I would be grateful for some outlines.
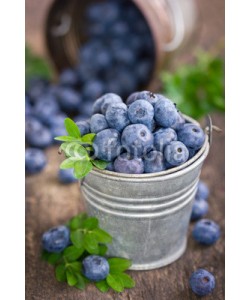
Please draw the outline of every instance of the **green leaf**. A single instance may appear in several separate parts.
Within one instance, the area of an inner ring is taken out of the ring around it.
[[[60,282],[62,282],[66,281],[66,272],[65,265],[63,264],[61,264],[57,266],[55,270],[56,279]]]
[[[42,254],[41,256],[42,260],[48,261],[49,257],[51,253],[48,252],[44,250],[43,249]]]
[[[71,262],[69,265],[69,268],[73,271],[75,272],[73,273],[81,273],[82,267],[82,263],[79,261],[73,261],[75,262]]]
[[[83,213],[81,214],[80,214],[72,218],[69,223],[69,226],[71,230],[75,230],[79,228],[82,228],[83,221],[87,218],[87,214]]]
[[[55,137],[54,139],[59,141],[68,142],[79,142],[81,141],[76,138],[71,136],[57,136],[59,137]]]
[[[74,121],[69,118],[66,118],[64,122],[65,127],[67,132],[69,136],[77,138],[81,137],[81,135],[80,131],[78,127],[75,123]]]
[[[82,137],[81,136],[81,140],[82,142],[87,144],[92,145],[94,139],[96,135],[95,133],[90,133],[88,134],[87,134]]]
[[[105,245],[101,245],[97,246],[99,247],[99,253],[97,253],[101,256],[104,256],[106,253],[108,249],[109,248]]]
[[[76,285],[78,281],[76,277],[73,272],[69,269],[66,270],[67,283],[71,286],[72,286]]]
[[[100,169],[104,170],[107,166],[107,165],[110,163],[102,160],[92,160],[91,162],[99,169]]]
[[[103,281],[96,282],[95,285],[99,290],[100,291],[104,293],[108,291],[109,290],[109,286],[106,281],[107,280],[101,280]]]
[[[112,258],[108,259],[108,260],[110,268],[110,272],[111,274],[119,272],[122,272],[128,269],[132,264],[131,260],[130,260],[123,258]]]
[[[106,279],[107,284],[114,290],[118,292],[122,292],[124,290],[123,283],[119,277],[115,274],[108,274],[108,275]]]
[[[80,179],[84,177],[91,171],[93,167],[91,163],[92,162],[86,161],[77,161],[74,166],[74,176],[78,179]]]
[[[112,242],[112,238],[108,233],[103,230],[99,228],[97,228],[92,231],[92,232],[95,236],[98,242],[103,243],[110,243]]]
[[[128,274],[124,273],[118,273],[120,274],[115,274],[120,278],[122,282],[124,287],[127,288],[133,288],[135,286],[135,282]]]
[[[62,258],[62,254],[60,253],[51,253],[48,258],[48,260],[47,260],[49,264],[54,265]]]
[[[71,158],[67,158],[67,159],[63,161],[60,165],[60,169],[68,169],[73,168],[76,161],[75,160]]]
[[[91,233],[87,233],[84,237],[84,246],[86,251],[91,254],[99,254],[99,248],[97,240],[96,240],[94,235]]]
[[[84,247],[84,232],[81,230],[77,230],[72,232],[71,231],[70,238],[73,244],[76,248],[83,249]]]
[[[63,255],[66,260],[70,262],[73,261],[77,260],[83,253],[84,252],[84,248],[83,247],[81,248],[76,248],[78,247],[74,246],[75,245],[67,247],[63,252]]]
[[[75,275],[77,279],[77,284],[76,282],[75,287],[81,290],[83,290],[85,287],[86,286],[85,281],[83,276],[77,273]]]
[[[82,226],[85,229],[92,230],[97,228],[99,224],[99,222],[97,218],[93,217],[88,217],[87,219],[83,221]]]
[[[71,142],[69,143],[64,143],[62,148],[61,146],[61,148],[64,152],[66,156],[68,156],[72,158],[72,160],[78,161],[79,160],[89,160],[88,152],[87,152],[85,148],[78,143],[76,142]]]

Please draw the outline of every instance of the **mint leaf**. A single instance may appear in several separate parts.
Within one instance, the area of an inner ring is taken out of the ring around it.
[[[102,160],[92,160],[91,162],[99,169],[100,169],[104,170],[107,166],[107,165],[110,163]]]
[[[128,269],[132,264],[133,263],[129,260],[124,258],[111,258],[107,260],[109,261],[108,262],[110,267],[110,272],[111,274],[119,272],[122,272]]]
[[[68,169],[73,168],[76,161],[77,160],[75,160],[71,158],[67,158],[67,159],[63,161],[60,165],[60,169]]]
[[[104,256],[106,253],[108,249],[109,248],[105,245],[99,245],[99,253],[97,253],[101,256]]]
[[[82,137],[81,136],[81,140],[82,142],[87,144],[92,145],[94,139],[96,135],[95,133],[90,133],[88,134],[87,134]]]
[[[109,290],[109,286],[106,281],[107,280],[101,280],[103,281],[96,282],[95,285],[99,290],[100,291],[104,293],[108,291]]]
[[[73,261],[77,260],[83,253],[84,252],[84,248],[76,248],[78,247],[74,246],[75,245],[67,247],[63,252],[63,255],[66,260],[70,262]]]
[[[61,264],[57,266],[55,270],[56,279],[60,282],[62,282],[66,281],[66,272],[65,265],[63,264]]]
[[[57,136],[59,137],[55,137],[54,139],[59,141],[68,142],[79,142],[81,141],[76,138],[71,136]]]
[[[94,234],[98,242],[103,243],[110,243],[112,242],[112,238],[108,233],[103,230],[99,228],[97,228],[92,231],[92,234]]]
[[[53,264],[55,264],[62,258],[62,254],[60,253],[50,253],[50,255],[49,255],[47,260],[49,264],[55,265]]]
[[[127,274],[123,273],[119,273],[115,275],[118,276],[122,282],[124,287],[127,288],[133,288],[135,285],[135,281]]]
[[[77,284],[78,281],[76,277],[70,269],[67,269],[66,271],[67,283],[71,286],[75,286],[73,285]]]
[[[83,221],[82,226],[85,229],[92,230],[97,228],[99,224],[99,222],[97,218],[93,217],[88,217],[87,219]]]
[[[81,137],[81,135],[80,131],[78,127],[75,123],[74,121],[69,118],[66,118],[64,122],[65,128],[69,136],[71,136],[77,138]]]
[[[85,281],[83,276],[77,273],[75,275],[77,280],[77,284],[76,282],[75,287],[81,290],[83,290],[85,287]]]
[[[80,179],[84,177],[91,171],[93,167],[91,163],[92,162],[86,161],[77,161],[74,166],[74,176],[78,179]]]
[[[68,156],[73,159],[80,160],[89,160],[88,153],[85,148],[78,143],[76,142],[72,142],[70,143],[64,143],[62,148],[61,146],[61,148],[64,152],[66,156]]]
[[[79,228],[82,228],[83,221],[87,218],[87,216],[84,212],[83,214],[77,215],[77,216],[72,218],[69,223],[69,226],[71,230],[75,230]]]
[[[84,234],[82,230],[77,230],[72,232],[71,231],[70,238],[73,244],[76,248],[83,249],[84,247]]]
[[[91,233],[87,233],[84,237],[84,246],[87,252],[91,254],[99,254],[99,248],[97,240],[96,240],[94,235]]]
[[[106,279],[107,284],[114,290],[118,292],[122,292],[124,290],[123,283],[119,277],[115,274],[108,274],[108,275]]]
[[[76,262],[72,262],[69,264],[69,268],[73,271],[75,272],[73,273],[81,273],[82,267],[82,263],[79,261],[74,261]]]

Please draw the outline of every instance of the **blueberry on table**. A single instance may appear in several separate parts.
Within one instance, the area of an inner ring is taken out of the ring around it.
[[[95,155],[98,159],[107,161],[111,161],[113,160],[120,154],[121,150],[120,133],[115,129],[105,129],[105,130],[98,132],[95,137],[93,144]]]
[[[41,148],[45,148],[49,146],[53,143],[53,138],[51,133],[50,130],[45,127],[42,127],[42,128],[28,132],[26,136],[26,140],[28,144],[32,147]]]
[[[205,136],[204,132],[201,127],[198,126],[194,124],[185,124],[178,132],[178,140],[184,143],[186,146],[195,150],[197,150],[201,148],[205,141]]]
[[[209,195],[209,189],[205,182],[204,183],[201,179],[198,184],[198,187],[196,195],[197,198],[201,198],[207,200]]]
[[[70,232],[67,226],[61,225],[62,226],[53,227],[43,234],[42,239],[42,243],[43,249],[49,252],[54,253],[59,253],[63,251],[70,243]]]
[[[174,141],[165,147],[164,154],[165,158],[169,164],[170,163],[173,166],[178,166],[184,163],[188,160],[189,154],[187,147],[182,143],[178,141]]]
[[[76,124],[78,127],[80,131],[81,135],[82,136],[87,134],[90,133],[90,122],[86,120],[81,120],[83,121],[77,121]]]
[[[108,106],[105,116],[108,123],[109,127],[113,128],[119,131],[122,131],[126,126],[130,124],[130,121],[128,117],[128,112],[126,104],[122,103],[116,103]]]
[[[199,219],[203,217],[207,214],[209,206],[208,205],[207,201],[203,199],[198,199],[200,200],[195,200],[192,207],[191,220],[194,221]]]
[[[110,268],[108,262],[104,257],[96,255],[89,255],[91,256],[87,256],[82,262],[83,267],[82,272],[85,277],[92,281],[97,282],[103,280],[108,276]]]
[[[156,149],[157,150],[163,152],[166,146],[170,144],[171,142],[176,141],[177,141],[177,135],[175,131],[171,128],[161,128],[156,131],[155,131],[153,135],[154,137],[154,145]]]
[[[122,99],[121,98],[121,97],[116,94],[112,93],[106,93],[108,94],[104,94],[101,98],[103,102],[102,103],[101,107],[101,111],[104,115],[106,113],[107,109],[110,104],[121,103],[123,103]]]
[[[75,182],[77,182],[77,180],[74,176],[74,172],[73,169],[60,169],[58,173],[58,178],[61,183],[65,184],[69,184]]]
[[[202,219],[196,223],[193,229],[192,234],[193,238],[199,243],[205,245],[211,245],[213,244],[219,239],[220,235],[220,229],[218,224],[211,220],[207,219]]]
[[[168,99],[163,97],[163,98],[158,99],[154,106],[154,116],[156,121],[158,125],[167,128],[173,126],[176,122],[178,118],[178,113],[174,104],[171,100]]]
[[[141,124],[131,124],[133,125],[128,125],[123,131],[121,137],[121,141],[122,145],[131,155],[140,157],[141,156],[142,156],[151,150],[152,150],[153,143],[154,139],[153,140],[153,135],[150,131],[145,125]]]
[[[128,116],[132,124],[143,124],[149,127],[154,117],[154,109],[153,107],[148,101],[144,100],[137,100],[131,104],[128,109]]]
[[[147,173],[152,173],[164,171],[166,168],[166,161],[162,153],[163,152],[155,151],[155,150],[150,152],[144,156],[144,172]]]
[[[203,296],[207,295],[211,293],[215,287],[215,277],[211,273],[204,269],[198,269],[197,271],[193,272],[189,280],[189,283],[191,288],[193,292],[199,296]]]
[[[34,174],[38,173],[43,170],[47,163],[47,160],[45,155],[43,151],[39,149],[33,148],[27,148],[25,151],[25,169],[28,175],[29,174]]]
[[[135,157],[131,156],[127,153],[124,153],[119,156],[118,156],[114,162],[114,169],[115,171],[120,173],[135,174],[142,174],[144,171],[144,166],[142,158]]]
[[[103,130],[108,128],[109,127],[106,119],[104,115],[100,114],[93,114],[90,120],[90,128],[92,133],[97,133]]]

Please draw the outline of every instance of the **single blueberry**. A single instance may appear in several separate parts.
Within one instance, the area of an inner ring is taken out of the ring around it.
[[[204,269],[198,269],[197,271],[193,272],[189,280],[189,283],[191,288],[193,292],[199,296],[203,296],[207,295],[211,293],[215,287],[215,278],[211,273]]]
[[[156,149],[157,150],[163,152],[166,146],[170,144],[171,142],[176,141],[177,141],[177,135],[175,131],[171,128],[161,128],[154,132],[154,145]]]
[[[45,93],[48,86],[48,81],[45,79],[37,77],[35,77],[30,80],[29,79],[28,86],[28,90],[27,92],[33,104],[34,103],[35,103],[38,97],[39,97]]]
[[[39,149],[33,148],[26,148],[25,153],[25,169],[28,175],[29,174],[33,174],[38,173],[43,170],[47,163],[47,160],[45,155],[43,151]]]
[[[219,239],[220,235],[220,229],[218,224],[211,220],[207,219],[202,219],[196,223],[193,229],[192,234],[194,239],[201,244],[207,245],[211,245],[213,244]]]
[[[90,280],[96,282],[100,281],[105,279],[109,273],[110,268],[109,265],[108,261],[104,257],[96,255],[91,255],[84,258],[84,260],[82,262],[83,267],[82,271],[83,275],[87,277]]]
[[[104,115],[100,114],[93,114],[90,120],[90,128],[92,133],[97,133],[103,130],[108,128],[109,127],[106,119]]]
[[[115,171],[120,173],[135,174],[142,174],[144,171],[144,166],[142,158],[134,157],[130,156],[128,153],[124,153],[119,156],[118,156],[114,162],[114,167]]]
[[[130,94],[128,98],[127,97],[126,102],[127,106],[128,106],[137,100],[138,100],[137,95],[141,92],[135,92],[131,94]]]
[[[61,252],[69,245],[70,241],[70,232],[67,226],[62,225],[60,226],[54,227],[49,230],[43,234],[42,239],[42,241],[43,249],[49,252],[55,253],[59,253]]]
[[[187,147],[192,148],[196,150],[200,149],[204,143],[205,139],[205,135],[204,132],[201,127],[198,126],[194,124],[185,124],[178,132],[178,140],[184,143]]]
[[[106,170],[110,171],[114,171],[114,162],[109,162],[109,163],[106,168]]]
[[[187,147],[182,143],[178,141],[174,141],[165,147],[164,151],[164,155],[167,161],[168,162],[172,165],[174,166],[178,166],[184,163],[188,160],[189,154]]]
[[[74,90],[70,88],[66,87],[62,87],[59,92],[58,95],[59,105],[60,103],[61,108],[67,112],[72,112],[77,111],[82,101],[80,94],[78,93]]]
[[[190,159],[195,156],[195,155],[197,152],[198,151],[191,148],[188,148],[187,146],[187,148],[189,152],[189,159]]]
[[[122,131],[126,126],[130,124],[130,121],[128,117],[128,113],[126,104],[122,103],[116,103],[108,106],[105,116],[108,123],[109,127],[113,128],[119,131]]]
[[[83,96],[83,100],[84,98],[89,99],[94,99],[92,100],[99,98],[103,93],[105,88],[103,82],[99,80],[95,79],[90,79],[92,80],[88,80],[85,84],[82,91]]]
[[[173,102],[166,98],[161,98],[163,99],[158,99],[154,106],[154,113],[155,119],[158,125],[167,128],[173,126],[176,122],[178,118],[178,113]]]
[[[25,119],[25,136],[27,136],[27,135],[32,133],[33,132],[41,129],[44,128],[43,124],[38,120],[34,117],[30,116],[27,116]]]
[[[191,220],[194,221],[199,219],[203,217],[207,214],[209,206],[208,205],[207,201],[203,199],[198,199],[200,200],[195,200],[193,204],[192,209]]]
[[[137,100],[131,104],[128,109],[128,116],[130,120],[133,124],[143,124],[147,126],[148,127],[150,127],[150,123],[151,124],[154,117],[154,109],[153,107],[148,101],[144,100]]]
[[[104,115],[106,113],[107,109],[110,104],[121,103],[123,103],[122,99],[121,98],[121,97],[116,94],[112,93],[106,93],[108,94],[104,94],[101,98],[103,99],[102,102],[103,100],[101,107],[101,111]]]
[[[62,86],[76,87],[79,82],[78,74],[77,74],[75,70],[71,69],[68,68],[68,69],[63,70],[59,77],[59,84],[64,85]]]
[[[42,148],[42,149],[47,147],[51,145],[53,142],[53,138],[51,133],[50,130],[45,127],[42,127],[42,128],[28,132],[26,136],[26,139],[28,143],[31,147]]]
[[[53,118],[53,114],[54,115],[58,113],[60,109],[55,97],[49,94],[44,94],[44,95],[39,97],[34,107],[34,113],[38,119],[42,122],[47,125],[49,119]]]
[[[108,161],[112,161],[120,154],[121,150],[120,134],[117,130],[113,129],[106,129],[97,133],[94,140],[93,145],[95,152],[95,156],[100,159],[103,160]]]
[[[75,182],[77,182],[77,180],[74,176],[74,174],[73,169],[60,169],[58,172],[58,178],[61,183],[65,184],[69,184]]]
[[[180,111],[177,116],[177,118],[176,122],[170,127],[177,131],[181,129],[185,123],[185,119],[184,118],[181,114]]]
[[[67,117],[67,115],[61,112],[57,112],[57,113],[53,115],[49,118],[47,119],[46,123],[50,128],[58,126],[64,126],[64,122]]]
[[[149,91],[142,91],[137,94],[137,100],[145,100],[149,102],[150,104],[154,106],[155,104],[158,100],[158,96],[155,94]]]
[[[103,96],[101,97],[96,100],[95,101],[93,104],[93,111],[94,115],[96,113],[101,113],[101,108],[104,103],[105,98]]]
[[[164,157],[162,152],[156,151],[155,150],[148,153],[144,156],[144,172],[147,173],[154,173],[164,171],[166,168],[166,161]]]
[[[204,181],[200,180],[198,184],[198,187],[196,195],[197,198],[203,198],[201,199],[207,200],[209,195],[209,189],[207,185]]]
[[[153,136],[149,129],[144,125],[142,124],[131,124],[133,125],[129,125],[123,130],[122,134],[121,139],[122,146],[132,155],[135,156],[143,156],[143,155],[151,150],[153,145]]]
[[[90,122],[87,120],[82,120],[84,121],[80,121],[76,122],[76,124],[78,127],[80,131],[81,135],[82,136],[87,134],[90,133]]]

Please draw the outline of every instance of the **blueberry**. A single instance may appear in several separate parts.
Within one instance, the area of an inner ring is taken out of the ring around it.
[[[74,174],[73,169],[60,169],[58,173],[58,178],[61,183],[66,184],[72,183],[77,181],[77,180],[74,176]]]
[[[106,161],[111,161],[115,159],[120,153],[121,149],[120,134],[117,130],[113,129],[106,129],[97,133],[93,143],[93,145],[95,152],[95,156],[100,159]]]
[[[155,104],[158,100],[158,99],[157,95],[149,91],[141,91],[143,92],[139,92],[137,96],[137,100],[141,100],[142,99],[147,101],[153,105],[155,105]]]
[[[25,151],[25,169],[28,174],[34,174],[39,172],[43,170],[47,163],[47,160],[45,155],[43,151],[39,149],[33,148],[27,148]]]
[[[89,99],[93,99],[93,100],[98,98],[99,97],[103,94],[105,88],[103,82],[99,80],[93,79],[92,80],[88,80],[85,84],[82,91],[83,97],[84,98]]]
[[[60,226],[54,227],[49,230],[43,234],[42,238],[42,242],[43,248],[44,249],[49,252],[55,253],[59,253],[61,252],[69,245],[70,241],[70,232],[67,226],[62,225]]]
[[[123,146],[127,151],[128,152],[135,156],[143,156],[143,155],[151,150],[153,145],[153,136],[149,129],[144,125],[142,124],[131,124],[133,125],[128,125],[123,131],[122,133],[121,140]]]
[[[182,113],[178,113],[176,122],[170,127],[177,131],[181,129],[185,123],[185,119],[184,118],[181,114]]]
[[[166,128],[170,127],[176,123],[178,116],[178,114],[174,104],[170,100],[166,98],[158,99],[154,106],[155,118],[155,119],[158,125]]]
[[[165,146],[170,144],[171,142],[176,141],[177,141],[177,135],[175,131],[171,128],[161,128],[154,132],[154,145],[156,149],[157,150],[163,152],[165,148]]]
[[[197,152],[198,151],[191,148],[188,148],[187,146],[187,148],[189,152],[189,159],[190,159],[195,156],[195,155]]]
[[[100,98],[104,99],[101,101],[103,101],[101,105],[101,111],[104,115],[105,114],[107,109],[110,104],[120,103],[124,103],[123,102],[120,96],[117,95],[113,93],[109,93],[105,94]]]
[[[104,71],[104,70],[109,68],[112,67],[112,56],[109,50],[104,48],[102,48],[96,52],[94,61],[93,62],[93,66],[92,66],[97,72],[100,71]],[[102,83],[102,92],[97,97],[101,96],[101,95],[103,92],[104,87]],[[101,26],[102,28],[104,27],[102,26]],[[95,97],[96,99],[96,94]]]
[[[178,140],[179,140],[184,143],[187,147],[192,148],[196,150],[200,149],[204,143],[205,139],[205,135],[203,129],[198,126],[194,124],[185,124],[178,132]]]
[[[75,121],[73,122],[87,121],[88,119],[88,117],[84,115],[78,114],[80,115],[77,115],[76,118],[75,116],[73,120]]]
[[[42,78],[36,77],[35,77],[31,79],[28,84],[28,95],[30,96],[31,100],[33,103],[36,102],[37,98],[44,94],[48,86],[48,81]]]
[[[100,114],[93,114],[90,120],[90,128],[92,133],[97,133],[103,130],[108,128],[109,127],[106,119],[104,115]]]
[[[114,162],[109,162],[109,163],[106,168],[106,170],[110,171],[114,171]]]
[[[57,112],[57,113],[53,115],[47,119],[46,123],[50,128],[55,127],[61,126],[60,127],[64,126],[64,122],[65,118],[67,118],[66,114],[65,114],[61,112]]]
[[[135,157],[130,156],[128,153],[124,153],[119,156],[118,156],[114,162],[114,167],[115,171],[120,173],[135,174],[142,174],[144,171],[144,166],[143,161],[141,158]]]
[[[219,239],[220,235],[220,230],[219,225],[214,222],[214,221],[207,219],[202,219],[196,223],[193,229],[192,234],[194,239],[201,244],[207,245],[211,245],[213,244]]]
[[[192,209],[191,220],[194,221],[199,219],[203,217],[207,214],[208,210],[208,205],[207,201],[203,199],[198,199],[200,200],[195,200],[193,204]]]
[[[72,89],[67,87],[62,87],[64,88],[60,88],[60,90],[58,94],[58,97],[61,108],[67,112],[72,112],[77,111],[80,105],[82,100],[80,94],[76,92],[76,91]]]
[[[96,282],[100,281],[105,279],[109,273],[110,268],[108,262],[104,257],[96,255],[92,255],[85,257],[82,263],[83,267],[82,272],[84,276],[85,276],[90,280]]]
[[[204,269],[198,269],[197,271],[193,272],[189,280],[189,283],[191,288],[193,292],[199,296],[203,296],[207,295],[211,293],[215,287],[215,279],[213,275],[209,272]]]
[[[90,118],[93,112],[93,102],[91,101],[84,101],[81,105],[79,109],[80,114],[81,114],[87,118]]]
[[[127,22],[120,20],[115,22],[114,22],[110,28],[110,34],[115,37],[119,37],[120,39],[120,37],[125,35],[129,32],[129,28]]]
[[[130,121],[128,117],[128,113],[126,104],[122,103],[116,103],[108,106],[105,116],[109,126],[112,128],[119,130],[117,131],[122,131],[126,126],[130,124]]]
[[[205,200],[207,200],[209,195],[209,189],[205,182],[204,183],[201,179],[198,184],[198,187],[196,195],[197,198],[201,198]]]
[[[81,135],[82,136],[87,134],[90,133],[90,122],[86,120],[82,120],[84,121],[80,121],[76,122],[76,124],[78,127],[80,131]]]
[[[151,60],[147,60],[145,61],[139,62],[136,68],[136,75],[140,83],[144,84],[147,83],[151,75],[151,71],[153,66]],[[152,105],[155,101],[153,101],[153,103],[151,102]],[[152,98],[151,100],[153,100]]]
[[[127,66],[129,65],[133,66],[136,62],[136,58],[134,53],[132,49],[127,47],[123,47],[125,46],[121,47],[119,48],[121,49],[116,49],[116,51],[114,51],[114,60],[119,64],[123,64]]]
[[[52,137],[53,137],[53,140],[55,137],[62,136],[66,136],[67,134],[66,130],[64,126],[65,125],[53,125],[50,129]],[[55,143],[60,143],[62,142],[58,141],[54,140]]]
[[[33,109],[30,102],[29,98],[26,94],[25,99],[25,116],[29,116],[33,114]]]
[[[34,107],[34,113],[39,120],[45,124],[47,124],[48,120],[53,117],[53,115],[59,112],[59,106],[54,96],[53,96],[49,94],[44,94],[44,95],[39,97]]]
[[[33,132],[41,129],[44,128],[44,127],[41,122],[34,117],[30,116],[27,116],[25,120],[25,133],[26,137],[27,135],[32,133]]]
[[[51,132],[46,127],[42,127],[42,128],[28,132],[26,136],[26,139],[29,145],[32,147],[42,148],[42,149],[47,147],[51,145],[53,142],[53,138]]]
[[[150,123],[151,124],[154,117],[154,109],[153,107],[148,101],[144,100],[137,100],[130,105],[128,109],[128,116],[131,122],[135,124],[143,124],[147,126],[148,127],[150,127]]]
[[[150,151],[144,158],[144,169],[145,173],[152,173],[164,171],[166,168],[166,161],[162,153],[158,151]]]
[[[164,151],[164,155],[166,159],[170,164],[174,166],[178,166],[184,163],[188,160],[189,154],[187,147],[182,143],[178,141],[174,141],[165,147]]]
[[[128,106],[137,100],[138,100],[137,95],[141,92],[135,92],[131,94],[130,94],[126,101],[127,106]]]
[[[105,98],[103,96],[99,98],[93,103],[93,111],[94,115],[96,113],[101,113],[101,108],[104,103]]]
[[[62,85],[72,87],[76,86],[79,82],[79,79],[77,73],[72,69],[66,69],[64,70],[63,70],[59,77],[59,83]]]

